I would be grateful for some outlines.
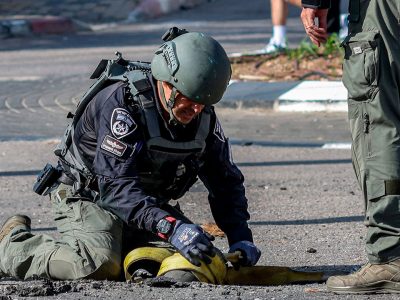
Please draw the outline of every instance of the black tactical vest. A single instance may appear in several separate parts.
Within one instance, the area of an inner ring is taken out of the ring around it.
[[[206,146],[206,141],[210,128],[210,112],[207,107],[199,116],[197,131],[192,140],[181,142],[175,141],[170,138],[163,137],[161,127],[165,125],[160,121],[154,97],[156,91],[152,89],[150,74],[141,72],[142,80],[147,80],[147,89],[143,81],[140,85],[142,87],[141,91],[132,93],[132,86],[130,86],[134,104],[139,104],[140,109],[142,126],[145,130],[144,134],[146,142],[145,154],[142,160],[138,162],[138,167],[140,179],[144,189],[151,195],[168,200],[180,198],[193,184],[197,179],[198,171],[202,163],[201,158]],[[137,89],[134,80],[132,84]],[[139,77],[139,73],[134,76]]]
[[[190,188],[197,179],[198,171],[202,163],[201,158],[204,152],[211,121],[210,110],[206,107],[199,116],[200,120],[197,132],[192,140],[181,142],[177,142],[166,138],[161,135],[161,126],[165,124],[160,124],[154,96],[155,92],[151,84],[150,64],[139,62],[126,61],[119,55],[118,60],[102,60],[90,79],[98,79],[85,94],[80,101],[74,115],[70,114],[72,121],[67,128],[61,142],[54,151],[62,163],[64,168],[69,175],[74,178],[74,189],[76,193],[90,189],[90,184],[97,179],[92,170],[92,166],[83,159],[72,139],[75,127],[88,104],[98,92],[108,85],[120,81],[127,82],[129,89],[130,95],[128,104],[138,108],[141,115],[141,125],[145,139],[145,148],[138,162],[138,169],[140,180],[144,190],[150,195],[154,196],[166,201],[179,198]]]

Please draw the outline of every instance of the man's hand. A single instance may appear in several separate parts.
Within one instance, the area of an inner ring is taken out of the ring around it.
[[[328,9],[319,9],[313,8],[303,7],[301,14],[301,19],[304,26],[305,30],[311,41],[319,47],[321,43],[325,43],[327,39],[327,19]],[[317,19],[319,23],[315,24],[315,19]]]
[[[181,221],[177,221],[173,231],[168,241],[179,251],[179,253],[183,256],[191,263],[196,266],[200,266],[202,261],[207,264],[211,263],[211,257],[215,257],[216,251],[211,241],[214,240],[214,237],[203,230],[200,226],[193,224],[186,224]]]
[[[239,241],[232,245],[229,250],[229,253],[232,253],[236,251],[240,251],[242,254],[243,258],[237,263],[242,266],[251,266],[255,265],[258,261],[261,255],[261,252],[252,242],[248,241]]]

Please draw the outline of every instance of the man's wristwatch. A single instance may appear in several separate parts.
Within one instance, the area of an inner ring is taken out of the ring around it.
[[[170,216],[167,216],[158,221],[157,226],[156,224],[157,235],[163,239],[167,241],[172,232],[174,228],[176,221],[176,219]]]
[[[329,9],[331,4],[331,1],[329,0],[301,0],[302,6],[305,7],[313,8],[318,9]]]

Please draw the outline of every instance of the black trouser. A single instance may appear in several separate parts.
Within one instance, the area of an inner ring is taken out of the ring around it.
[[[331,7],[328,11],[327,22],[328,27],[327,29],[328,33],[338,33],[340,29],[340,0],[334,0],[332,1],[331,2]]]

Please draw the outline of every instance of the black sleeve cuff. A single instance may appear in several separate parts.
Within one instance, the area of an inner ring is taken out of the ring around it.
[[[305,7],[319,9],[329,9],[331,4],[331,0],[302,0],[302,6]],[[334,0],[337,1],[339,0]]]
[[[253,238],[251,230],[246,226],[243,227],[235,228],[234,229],[226,230],[225,233],[227,237],[229,246],[231,246],[237,242],[242,241],[248,241],[253,242]]]

